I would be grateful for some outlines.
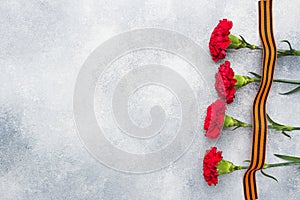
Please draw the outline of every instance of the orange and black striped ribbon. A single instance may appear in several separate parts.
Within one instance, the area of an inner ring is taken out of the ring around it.
[[[261,40],[263,47],[263,59],[262,64],[263,66],[262,77],[260,85],[259,90],[254,100],[253,105],[253,122],[252,133],[253,131],[252,147],[251,162],[249,167],[245,174],[243,179],[244,189],[244,195],[246,200],[253,200],[258,198],[257,191],[255,175],[256,171],[262,169],[265,163],[268,126],[266,116],[266,103],[268,95],[270,91],[274,73],[276,63],[277,55],[277,51],[273,33],[272,8],[272,0],[260,0],[259,3],[259,32]]]

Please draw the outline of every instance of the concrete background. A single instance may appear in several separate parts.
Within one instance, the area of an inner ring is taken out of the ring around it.
[[[242,182],[243,171],[220,177],[217,187],[208,187],[202,177],[202,160],[205,149],[215,144],[203,137],[203,131],[199,130],[191,147],[181,158],[167,167],[156,172],[138,175],[119,172],[102,165],[89,154],[78,137],[74,120],[72,99],[76,78],[83,63],[95,48],[108,39],[123,32],[141,28],[161,28],[178,32],[193,40],[208,53],[208,43],[211,32],[219,19],[228,18],[234,22],[232,33],[244,35],[249,42],[259,44],[257,26],[257,1],[179,0],[129,0],[111,1],[76,0],[72,1],[20,0],[0,0],[0,78],[1,82],[0,93],[0,200],[101,199],[105,200],[164,199],[180,200],[191,199],[219,199],[238,200],[243,199]],[[258,174],[259,199],[286,199],[295,200],[300,198],[300,171],[295,167],[269,169],[265,171],[277,177],[279,184]],[[296,49],[300,49],[300,24],[298,15],[300,4],[298,0],[274,1],[275,36],[279,47],[285,47],[279,40],[288,39]],[[268,102],[268,113],[278,122],[295,126],[300,124],[300,115],[299,92],[289,96],[281,96],[277,93],[294,88],[290,85],[274,84]],[[251,129],[239,129],[233,132],[226,130],[217,142],[218,148],[223,151],[224,158],[238,164],[250,157]],[[300,132],[293,132],[291,140],[274,131],[270,131],[268,145],[268,162],[278,162],[273,153],[296,155],[300,156]],[[228,107],[227,113],[247,122],[251,122],[251,107],[258,85],[252,84],[238,91],[234,103]],[[234,53],[229,53],[228,58],[237,74],[245,75],[249,71],[260,72],[261,53],[241,50]],[[300,58],[281,58],[278,62],[275,76],[281,78],[300,79]],[[217,70],[217,65],[211,61],[206,61],[202,64],[210,69]]]

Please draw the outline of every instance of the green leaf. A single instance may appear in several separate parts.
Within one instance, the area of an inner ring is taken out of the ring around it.
[[[300,90],[300,86],[297,87],[287,92],[283,93],[278,93],[281,95],[286,95],[294,93]]]
[[[250,163],[252,161],[248,160],[244,160],[243,162],[249,162]]]
[[[235,131],[237,129],[241,127],[242,126],[238,126],[234,127],[231,131]]]
[[[290,140],[291,138],[291,136],[284,131],[280,132],[285,136],[289,138]]]
[[[249,72],[249,73],[257,78],[261,78],[261,76],[260,75],[253,72]]]
[[[270,178],[274,180],[278,183],[278,181],[275,177],[270,175],[266,173],[262,170],[260,170],[262,174],[268,178]]]
[[[266,114],[267,118],[268,121],[274,126],[283,126],[283,125],[276,122],[272,120],[268,114]]]
[[[293,51],[293,49],[289,41],[287,40],[282,40],[279,42],[287,43],[289,45],[290,51]]]
[[[243,36],[239,35],[242,40],[245,44],[250,45],[244,38]]]
[[[300,162],[300,157],[289,156],[285,155],[275,154],[273,155],[275,156],[282,159],[287,161]]]

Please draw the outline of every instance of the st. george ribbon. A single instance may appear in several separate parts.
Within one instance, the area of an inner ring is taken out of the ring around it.
[[[266,152],[267,138],[268,128],[266,114],[266,103],[268,95],[270,91],[273,79],[277,56],[277,51],[273,33],[272,6],[272,0],[262,0],[258,2],[259,16],[259,32],[261,41],[263,46],[262,69],[262,77],[259,89],[253,103],[253,113],[252,117],[253,125],[252,130],[253,134],[252,145],[251,162],[249,167],[244,176],[243,180],[244,192],[244,196],[246,200],[252,200],[258,198],[255,175],[256,171],[257,171],[263,168],[265,162]]]

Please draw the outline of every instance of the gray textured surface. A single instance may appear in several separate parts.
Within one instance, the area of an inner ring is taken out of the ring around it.
[[[179,160],[168,167],[153,173],[136,175],[122,173],[105,167],[91,157],[78,137],[73,116],[73,94],[76,78],[83,63],[93,50],[106,40],[120,33],[134,29],[150,27],[173,30],[190,38],[207,51],[207,45],[211,31],[219,19],[226,17],[234,22],[233,34],[241,34],[254,43],[259,43],[257,31],[257,1],[237,1],[171,0],[161,1],[157,0],[141,1],[136,0],[112,1],[56,1],[30,0],[26,1],[2,0],[0,6],[0,79],[2,84],[0,88],[0,199],[6,200],[31,199],[102,199],[106,200],[137,199],[234,199],[238,200],[243,198],[241,181],[243,171],[221,177],[219,185],[212,187],[207,186],[202,177],[202,159],[205,149],[214,143],[204,138],[202,130],[196,135],[196,139],[188,151]],[[267,170],[279,179],[279,184],[258,174],[260,199],[300,199],[300,174],[295,167],[286,168]],[[289,39],[296,48],[300,49],[298,10],[300,2],[296,0],[291,0],[283,2],[275,1],[274,14],[276,40]],[[277,122],[293,125],[300,125],[300,114],[299,93],[287,97],[277,96],[277,92],[289,90],[290,86],[274,84],[268,101],[268,111]],[[226,131],[218,142],[218,148],[222,150],[225,158],[239,164],[249,156],[251,140],[250,130],[240,129],[234,132]],[[279,161],[272,156],[273,153],[300,155],[300,132],[293,132],[292,141],[271,130],[269,138],[267,162]],[[235,103],[229,106],[228,113],[250,123],[252,101],[258,85],[252,84],[238,91]],[[246,74],[249,70],[260,72],[260,53],[243,50],[228,55],[237,74]],[[296,79],[300,77],[299,58],[283,58],[277,63],[276,77]],[[131,114],[133,120],[143,126],[149,122],[148,116],[139,117],[133,110]],[[140,150],[135,146],[127,146],[121,143],[116,143],[130,152]],[[211,69],[218,67],[211,61],[202,63]],[[165,101],[173,102],[170,94],[166,93]],[[174,58],[174,66],[180,66],[180,62]],[[137,99],[133,98],[131,102],[134,106]],[[158,90],[156,95],[160,96],[163,92]],[[194,87],[200,83],[195,79]],[[172,108],[176,109],[176,102]]]

